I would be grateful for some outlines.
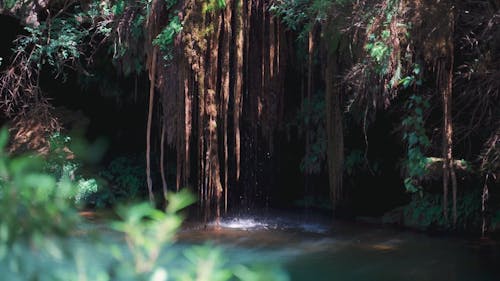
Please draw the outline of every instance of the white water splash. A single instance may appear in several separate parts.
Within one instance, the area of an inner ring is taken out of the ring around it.
[[[219,226],[224,228],[239,229],[245,230],[254,229],[268,229],[272,227],[267,223],[262,221],[258,221],[254,219],[248,218],[232,218],[234,219],[222,220],[219,225]]]
[[[303,232],[315,233],[322,234],[327,233],[330,229],[330,227],[326,225],[318,223],[299,222],[290,220],[278,219],[275,220],[243,217],[236,218],[232,218],[222,219],[219,223],[213,222],[208,225],[212,226],[216,226],[229,229],[250,230],[293,230]]]

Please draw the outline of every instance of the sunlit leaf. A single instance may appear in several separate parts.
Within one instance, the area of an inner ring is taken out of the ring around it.
[[[195,197],[186,189],[182,189],[182,190],[174,194],[169,194],[167,200],[168,198],[167,212],[170,213],[174,213],[188,206],[194,202],[195,202]]]

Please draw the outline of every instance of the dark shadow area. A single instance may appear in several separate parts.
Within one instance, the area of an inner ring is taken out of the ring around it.
[[[13,42],[20,33],[21,35],[23,28],[19,20],[13,17],[5,15],[0,15],[0,28],[1,26],[0,33],[1,38],[0,49],[0,57],[2,60],[0,66],[0,71],[4,70],[6,65],[8,65],[12,54],[12,49],[14,46]]]
[[[71,71],[66,77],[54,80],[52,72],[47,71],[42,74],[41,83],[43,89],[55,107],[57,112],[62,115],[61,119],[66,130],[71,133],[83,134],[90,143],[102,138],[109,146],[102,162],[107,162],[120,155],[140,154],[145,150],[146,100],[146,85],[138,78],[113,77],[114,81],[109,81],[109,88],[105,88],[93,81],[82,81],[82,75]],[[124,99],[134,90],[138,89],[133,99]],[[83,78],[94,78],[98,73]],[[111,65],[110,61],[106,62]]]

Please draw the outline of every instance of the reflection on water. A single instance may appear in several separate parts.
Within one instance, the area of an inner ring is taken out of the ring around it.
[[[206,225],[194,224],[188,225],[179,235],[179,240],[184,243],[197,244],[210,241],[225,248],[229,261],[236,263],[258,262],[263,263],[278,263],[290,273],[293,280],[357,280],[404,281],[408,280],[425,281],[461,280],[500,281],[500,249],[497,243],[487,243],[447,237],[431,237],[424,234],[374,227],[336,223],[331,224],[323,221],[311,221],[287,217],[271,218],[246,217],[222,219],[218,228],[214,222]]]

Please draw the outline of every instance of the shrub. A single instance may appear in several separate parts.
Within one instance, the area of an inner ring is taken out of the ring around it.
[[[45,172],[44,161],[39,157],[32,155],[25,155],[12,158],[4,151],[8,140],[8,134],[5,128],[0,133],[0,261],[8,261],[11,270],[16,271],[24,264],[24,246],[29,245],[36,248],[43,248],[52,253],[60,252],[54,244],[50,242],[52,238],[66,235],[79,221],[79,217],[74,205],[74,201],[68,199],[73,196],[74,189],[71,180],[67,177],[59,177]]]
[[[404,223],[408,226],[423,229],[435,228],[440,229],[451,229],[451,221],[446,221],[444,217],[442,205],[442,194],[433,194],[425,193],[421,196],[415,194],[412,200],[404,209]],[[457,224],[458,229],[471,231],[475,229],[479,232],[480,228],[481,208],[481,195],[479,190],[474,190],[466,192],[457,198],[457,215],[458,219]],[[448,210],[451,210],[451,202],[449,202]]]
[[[49,138],[50,150],[45,163],[45,171],[55,177],[59,181],[71,181],[75,190],[71,195],[75,202],[81,205],[87,204],[92,199],[94,194],[99,190],[99,184],[95,178],[86,178],[82,175],[81,170],[82,164],[73,151],[69,148],[72,144],[72,138],[66,135],[56,132]],[[87,152],[92,153],[92,150]]]
[[[142,197],[144,194],[146,180],[144,164],[137,157],[131,156],[122,156],[112,160],[108,166],[98,174],[103,178],[106,183],[95,196],[95,202],[96,206],[100,207],[129,199]]]

